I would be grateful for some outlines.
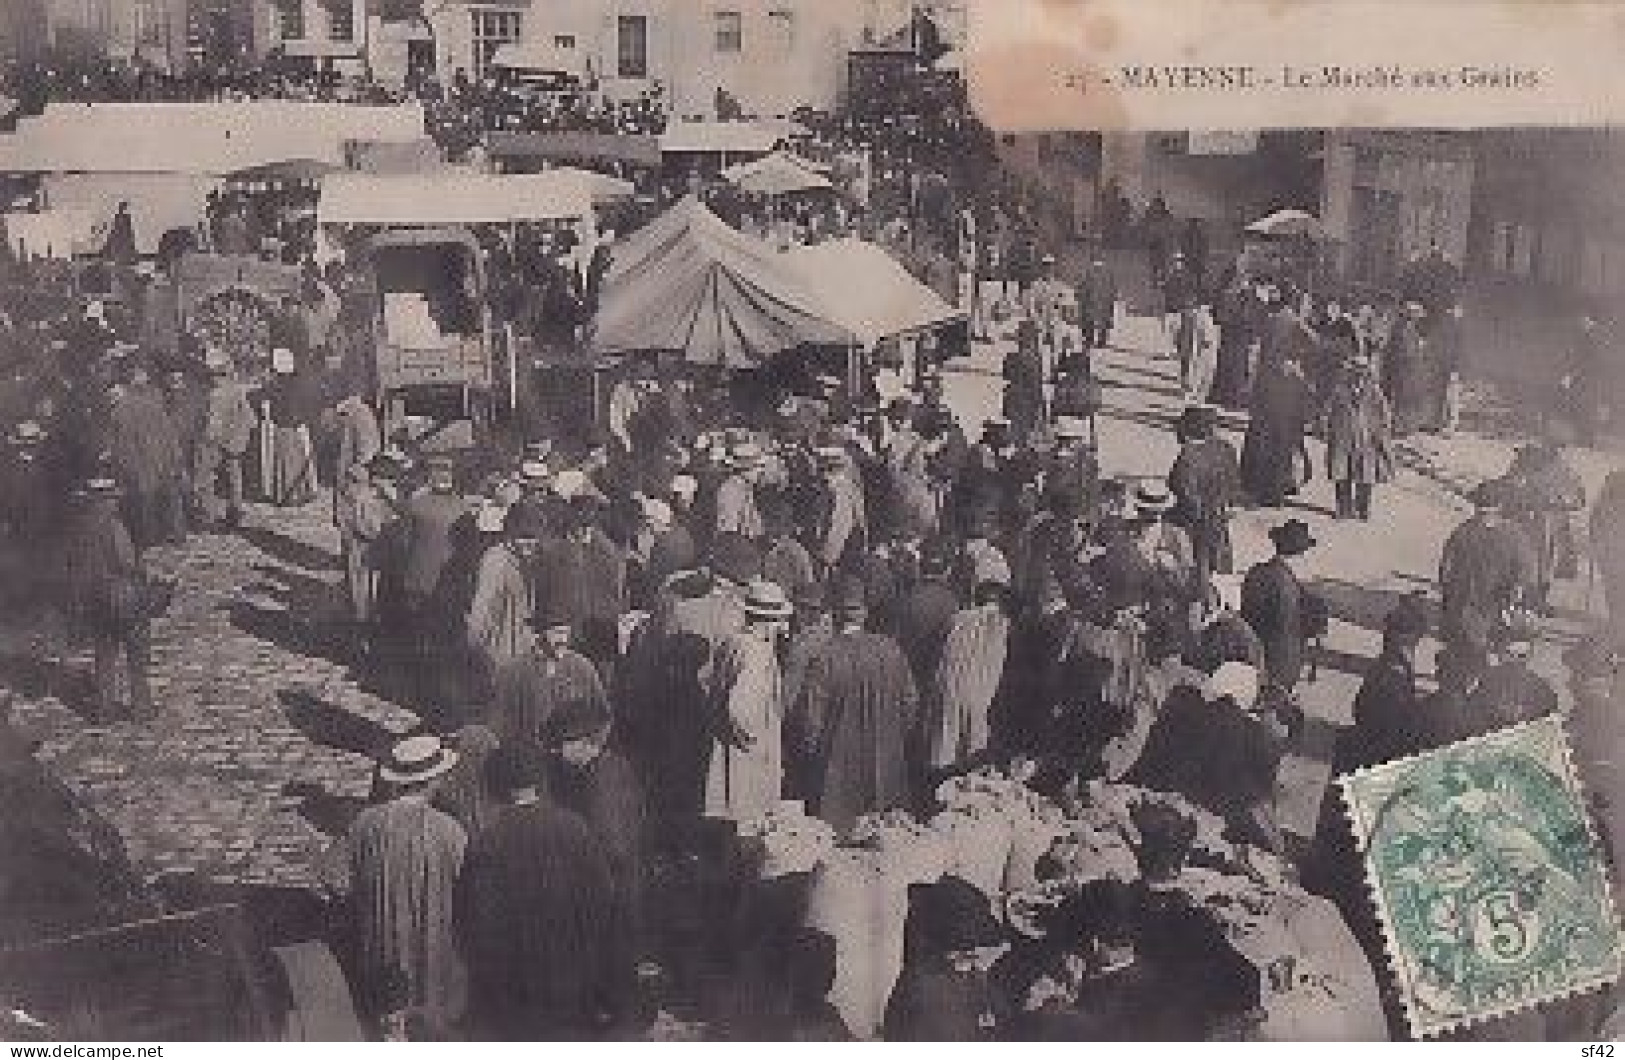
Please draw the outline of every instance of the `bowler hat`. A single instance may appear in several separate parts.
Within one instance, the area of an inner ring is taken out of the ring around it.
[[[1175,427],[1176,435],[1183,440],[1200,440],[1211,436],[1216,430],[1218,423],[1218,414],[1215,408],[1205,405],[1187,406],[1181,413]]]
[[[601,699],[588,696],[576,696],[564,700],[549,717],[545,726],[546,743],[554,748],[566,742],[591,738],[605,731],[611,724],[611,715]]]
[[[716,576],[741,585],[748,584],[759,577],[761,572],[761,557],[758,549],[750,539],[734,532],[722,532],[714,536],[711,547],[710,568]]]
[[[843,612],[863,611],[867,608],[867,599],[866,588],[861,580],[855,577],[847,576],[837,581],[830,594],[832,610]]]
[[[537,540],[545,536],[546,528],[541,511],[536,505],[529,503],[516,503],[506,510],[501,529],[509,539]]]
[[[1504,479],[1490,479],[1479,484],[1470,495],[1471,502],[1479,509],[1492,510],[1500,509],[1507,504],[1510,498],[1510,488]]]
[[[1317,540],[1313,537],[1307,524],[1298,519],[1289,519],[1284,523],[1270,530],[1269,536],[1278,553],[1287,556],[1296,556],[1307,552],[1318,544]]]
[[[486,777],[491,789],[505,796],[529,788],[534,788],[541,784],[545,775],[545,765],[540,752],[533,743],[522,741],[514,743],[503,743],[491,753],[486,762]]]

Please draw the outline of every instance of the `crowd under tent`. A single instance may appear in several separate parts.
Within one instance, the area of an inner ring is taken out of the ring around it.
[[[732,229],[693,196],[682,200],[619,247],[606,278],[591,343],[600,354],[652,354],[678,357],[689,364],[737,369],[757,369],[782,353],[807,345],[856,347],[859,337],[834,318],[797,269],[763,242]]]
[[[337,174],[324,180],[317,218],[321,224],[392,226],[452,226],[538,222],[576,222],[594,214],[594,187],[577,174],[541,174],[497,175],[458,173],[436,173],[392,176]]]

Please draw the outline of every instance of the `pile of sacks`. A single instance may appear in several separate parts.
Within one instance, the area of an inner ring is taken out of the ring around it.
[[[1386,1037],[1375,977],[1335,908],[1298,887],[1285,864],[1266,853],[1226,840],[1223,820],[1176,795],[1097,781],[1060,804],[995,770],[985,769],[945,781],[936,792],[941,810],[925,822],[900,809],[861,818],[844,841],[794,804],[785,804],[745,830],[765,846],[762,877],[810,872],[806,925],[835,939],[837,974],[829,999],[861,1040],[878,1036],[888,999],[902,969],[909,886],[956,876],[976,887],[1011,929],[1032,936],[1042,935],[1043,913],[1092,880],[1112,878],[1146,887],[1212,917],[1240,954],[1258,969],[1266,1019],[1260,1034],[1279,1040],[1369,1039]]]

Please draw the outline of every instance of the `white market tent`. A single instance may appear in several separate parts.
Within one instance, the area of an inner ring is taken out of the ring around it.
[[[344,164],[347,144],[354,142],[411,142],[426,137],[423,108],[416,106],[368,106],[271,100],[208,103],[166,103],[52,104],[40,116],[22,121],[16,133],[0,137],[0,173],[184,173],[219,177],[253,167],[295,159],[308,159],[336,165]]]
[[[548,177],[563,185],[575,184],[580,186],[594,203],[602,203],[628,200],[635,196],[636,189],[633,182],[591,170],[569,167],[544,170],[540,175]]]
[[[713,122],[672,122],[658,140],[662,154],[700,154],[761,156],[775,150],[785,137],[782,131],[750,121],[717,121]]]
[[[833,186],[829,179],[786,152],[776,151],[759,159],[732,166],[723,172],[724,178],[744,192],[752,194],[773,197],[804,192],[831,190]]]
[[[603,355],[649,352],[677,354],[689,363],[754,369],[776,355],[806,344],[852,346],[858,337],[843,325],[788,260],[758,240],[734,230],[691,195],[617,246],[593,327],[593,348]]]
[[[323,181],[317,216],[320,224],[361,224],[385,226],[446,226],[546,221],[577,221],[592,215],[594,203],[592,183],[568,173],[494,175],[459,172],[385,176],[339,173]]]
[[[830,309],[840,323],[857,335],[868,350],[882,341],[965,320],[965,313],[942,299],[936,292],[913,277],[896,259],[878,245],[853,237],[796,247],[784,252],[784,257]]]
[[[366,106],[273,100],[204,103],[52,103],[38,116],[21,121],[15,133],[0,136],[0,173],[40,175],[49,210],[87,210],[106,222],[120,202],[129,202],[138,252],[152,254],[166,230],[198,224],[204,216],[207,197],[229,174],[296,159],[341,167],[353,142],[387,143],[420,141],[426,136],[421,106]]]

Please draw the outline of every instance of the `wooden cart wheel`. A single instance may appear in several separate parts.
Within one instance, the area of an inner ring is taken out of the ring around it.
[[[270,312],[257,298],[246,292],[233,290],[212,295],[199,303],[191,313],[190,330],[198,341],[200,350],[206,358],[211,352],[221,351],[232,360],[239,380],[253,385],[262,385],[271,375],[272,322]]]

